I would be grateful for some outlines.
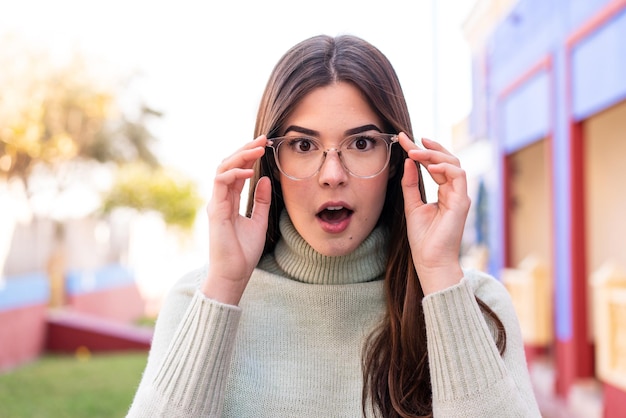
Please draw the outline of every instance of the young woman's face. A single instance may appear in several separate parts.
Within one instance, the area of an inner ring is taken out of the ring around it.
[[[303,180],[294,180],[281,173],[280,180],[286,209],[297,231],[316,251],[328,256],[339,256],[348,254],[355,250],[371,232],[377,223],[384,204],[389,173],[388,166],[374,178],[361,178],[351,175],[342,165],[336,152],[330,150],[318,174]],[[313,90],[299,103],[286,121],[282,136],[301,136],[305,134],[320,141],[323,149],[338,148],[342,140],[352,133],[368,133],[383,132],[383,123],[356,87],[349,83],[341,82]]]

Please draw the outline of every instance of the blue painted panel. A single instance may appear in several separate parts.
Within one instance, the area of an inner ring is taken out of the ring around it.
[[[563,9],[562,3],[566,0],[525,0],[518,3],[500,23],[489,40],[489,51],[491,78],[490,82],[496,92],[502,91],[531,68],[535,64],[547,55],[551,54],[562,37],[563,27]]]
[[[560,215],[553,217],[555,223],[554,228],[557,238],[554,247],[554,260],[555,266],[554,270],[555,292],[555,333],[558,341],[568,341],[573,337],[572,300],[572,280],[571,251],[570,247],[571,239],[571,230],[570,195],[566,185],[570,185],[569,170],[569,162],[557,157],[555,161],[554,173],[554,183],[561,185],[555,190],[554,211]],[[555,150],[563,155],[569,155],[569,147],[561,146]]]
[[[566,67],[566,52],[564,46],[555,52],[553,63],[553,71],[558,75],[555,79],[555,123],[553,131],[552,151],[553,181],[552,217],[553,221],[554,266],[555,302],[555,336],[560,341],[570,341],[573,335],[572,302],[572,288],[571,219],[571,186],[570,131],[570,119],[568,114],[567,97],[567,84],[565,75]]]
[[[509,154],[546,136],[550,132],[551,116],[550,83],[548,72],[542,71],[532,78],[510,95],[504,104],[504,132],[503,145],[505,153]]]
[[[490,223],[488,229],[489,236],[488,239],[489,255],[488,272],[495,277],[501,278],[502,269],[505,267],[504,240],[504,220],[503,205],[500,203],[503,202],[503,186],[501,180],[503,176],[502,159],[498,158],[493,170],[488,173],[487,185],[489,189],[489,196],[488,200],[490,217]],[[499,151],[497,155],[501,155]]]
[[[622,100],[626,95],[626,10],[625,9],[607,24],[580,42],[572,52],[572,75],[573,113],[576,120],[582,120]]]
[[[598,13],[613,0],[566,0],[566,9],[563,10],[567,12],[568,24],[568,32],[570,33],[577,29],[594,15]]]
[[[31,275],[8,277],[0,284],[0,311],[11,310],[33,305],[48,304],[50,293],[49,281],[44,273],[29,274]]]
[[[135,283],[134,276],[130,270],[120,265],[112,265],[96,270],[73,271],[69,272],[66,278],[66,290],[68,294],[73,295],[88,293],[105,290],[118,287],[126,286]]]

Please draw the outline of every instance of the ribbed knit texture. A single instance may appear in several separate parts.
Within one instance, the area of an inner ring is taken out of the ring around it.
[[[362,384],[361,356],[364,339],[379,321],[384,311],[382,276],[388,237],[384,230],[378,229],[351,255],[344,257],[325,257],[317,253],[296,233],[287,215],[280,220],[282,237],[273,256],[265,257],[255,271],[238,308],[206,299],[197,289],[207,272],[205,268],[185,276],[169,294],[158,321],[147,367],[128,416],[139,417],[360,417]],[[459,285],[424,299],[433,390],[435,417],[539,417],[524,361],[521,336],[506,290],[491,277],[469,272]],[[507,352],[503,358],[497,353],[492,334],[473,296],[477,295],[497,313],[507,329]]]
[[[490,385],[503,379],[507,373],[496,346],[481,314],[472,303],[474,296],[467,286],[457,286],[440,293],[438,297],[427,297],[423,304],[426,318],[428,322],[427,335],[429,342],[429,356],[432,367],[432,382],[436,389],[435,393],[443,395],[442,401],[467,396],[485,390]],[[468,348],[479,351],[481,355],[477,356],[472,352],[467,352]],[[466,327],[458,328],[460,322],[465,322]]]
[[[173,347],[168,353],[164,361],[164,365],[156,376],[155,382],[158,391],[169,394],[169,404],[187,408],[192,415],[198,415],[206,413],[218,415],[219,411],[218,406],[222,403],[218,400],[223,394],[228,370],[226,366],[229,362],[236,329],[231,323],[238,314],[223,306],[207,303],[200,294],[196,293],[191,302],[190,308],[196,314],[187,316],[182,324]],[[204,378],[208,383],[205,388],[192,383]],[[215,359],[208,363],[207,359]],[[210,334],[218,331],[217,335]],[[212,396],[218,396],[217,400]]]
[[[292,279],[311,284],[347,284],[367,282],[381,278],[385,271],[387,255],[385,249],[388,239],[387,231],[383,228],[376,228],[362,244],[351,254],[341,257],[331,257],[322,255],[313,249],[298,233],[288,217],[287,213],[283,211],[279,225],[281,235],[285,239],[278,241],[275,252],[275,261],[282,271]]]
[[[476,271],[467,271],[460,284],[425,297],[423,303],[427,332],[429,361],[433,391],[433,409],[436,417],[541,417],[534,395],[528,374],[521,333],[510,298],[503,286],[492,278]],[[506,350],[502,358],[494,342],[496,333],[493,322],[487,322],[476,301],[476,296],[486,303],[498,316],[505,327],[507,339]]]
[[[222,304],[205,298],[200,292],[192,290],[189,285],[196,287],[206,268],[185,276],[185,282],[179,282],[164,307],[156,325],[155,334],[146,370],[139,389],[128,416],[146,417],[187,417],[220,416],[225,386],[236,333],[241,311],[238,307]],[[187,309],[181,304],[174,306],[168,302],[178,299],[180,295],[186,295],[189,302]],[[173,328],[178,321],[171,321],[171,317],[163,316],[169,311],[179,319],[183,311],[182,321],[177,327]],[[171,343],[167,344],[167,339],[171,339]]]

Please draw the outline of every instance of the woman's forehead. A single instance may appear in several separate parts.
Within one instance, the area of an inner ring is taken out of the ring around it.
[[[300,133],[308,134],[313,136],[326,134],[343,135],[362,131],[361,127],[367,126],[379,131],[383,130],[383,123],[380,117],[361,91],[351,83],[339,82],[327,86],[315,88],[297,103],[289,114],[283,125],[282,134],[297,127]]]

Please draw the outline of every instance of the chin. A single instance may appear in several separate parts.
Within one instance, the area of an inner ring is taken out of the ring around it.
[[[325,256],[332,257],[337,257],[344,256],[348,255],[354,251],[358,247],[352,241],[349,237],[350,242],[346,243],[329,243],[325,243],[320,246],[313,247],[316,251]]]

